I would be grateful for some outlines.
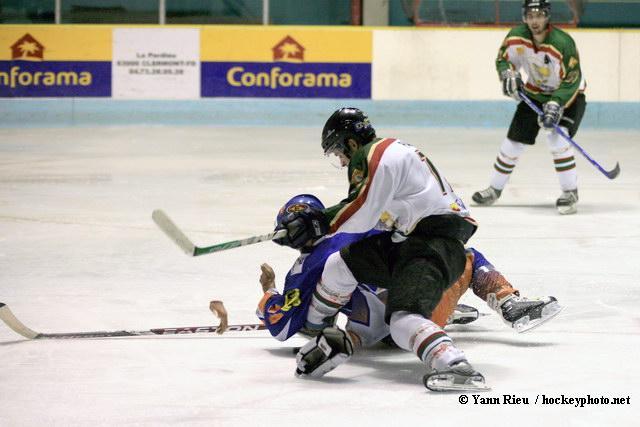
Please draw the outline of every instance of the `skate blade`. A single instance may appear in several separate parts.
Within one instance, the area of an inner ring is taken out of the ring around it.
[[[577,208],[574,203],[574,205],[564,206],[557,206],[557,209],[560,215],[568,215],[577,213]]]
[[[519,333],[523,333],[535,328],[545,323],[553,318],[562,311],[564,307],[559,305],[557,302],[553,302],[546,305],[542,310],[540,318],[534,320],[530,320],[528,315],[524,317],[513,324],[513,328]]]
[[[476,378],[478,379],[469,378],[466,383],[455,383],[455,378],[453,374],[443,373],[436,374],[426,375],[424,376],[423,381],[426,388],[435,392],[441,392],[452,391],[456,392],[469,391],[489,391],[492,389],[486,385],[482,377]]]

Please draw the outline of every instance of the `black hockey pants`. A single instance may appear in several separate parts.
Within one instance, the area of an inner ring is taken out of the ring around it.
[[[444,291],[449,287],[462,275],[466,262],[466,258],[463,244],[475,231],[475,227],[461,218],[451,215],[424,218],[412,233],[402,243],[393,243],[389,233],[373,236],[354,243],[341,250],[341,256],[358,282],[384,287],[389,290],[386,314],[386,321],[394,311],[406,311],[419,314],[429,318],[440,300]]]

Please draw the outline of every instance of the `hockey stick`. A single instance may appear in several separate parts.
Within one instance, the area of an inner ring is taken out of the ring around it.
[[[615,179],[619,175],[620,171],[619,163],[617,161],[614,168],[609,171],[606,170],[598,163],[579,145],[568,135],[565,133],[559,125],[555,124],[553,126],[555,130],[560,136],[579,150],[581,154],[609,179]],[[523,101],[539,116],[543,116],[543,112],[538,107],[531,99],[527,97],[523,91],[517,91]]]
[[[279,238],[286,236],[287,230],[280,230],[276,232],[258,236],[253,236],[248,238],[221,243],[205,247],[198,247],[181,231],[163,210],[154,210],[152,214],[152,219],[161,230],[189,256],[196,256],[208,254],[248,245]]]
[[[219,327],[213,326],[177,327],[161,328],[157,328],[145,330],[133,330],[78,332],[56,333],[42,333],[32,330],[21,322],[11,311],[6,304],[0,302],[0,319],[10,328],[19,335],[29,339],[63,339],[96,338],[127,337],[135,336],[156,335],[170,335],[204,333],[215,333]],[[226,332],[245,332],[263,330],[267,328],[262,324],[237,324],[235,325],[228,325]]]

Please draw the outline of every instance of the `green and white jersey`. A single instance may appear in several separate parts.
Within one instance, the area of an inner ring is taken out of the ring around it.
[[[509,32],[500,48],[496,62],[498,74],[509,68],[515,69],[526,75],[525,89],[532,98],[542,103],[553,100],[566,108],[572,104],[576,96],[586,88],[586,83],[581,73],[579,56],[575,43],[569,34],[550,25],[546,37],[541,45],[535,46],[531,32],[525,23],[514,28]]]
[[[457,215],[475,225],[475,221],[470,217],[467,208],[441,173],[427,157],[414,147],[393,138],[376,139],[362,147],[353,155],[348,166],[349,190],[348,197],[336,205],[325,209],[324,213],[330,223],[330,235],[338,232],[355,233],[366,232],[374,228],[399,231],[404,234],[410,234],[421,219],[434,215]]]

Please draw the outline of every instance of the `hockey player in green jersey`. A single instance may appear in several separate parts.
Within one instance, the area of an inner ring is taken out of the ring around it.
[[[491,205],[499,198],[526,145],[533,145],[540,128],[546,131],[546,137],[562,192],[555,204],[560,214],[573,214],[577,212],[578,195],[576,166],[573,147],[555,132],[554,125],[559,125],[572,137],[576,134],[586,107],[584,92],[586,84],[581,72],[578,52],[573,39],[565,32],[549,24],[550,5],[548,0],[523,0],[523,24],[511,29],[499,50],[496,67],[501,80],[503,93],[519,102],[506,137],[499,149],[489,187],[473,194],[472,199],[479,205]],[[543,115],[539,116],[519,99],[521,90],[541,108]],[[523,82],[520,71],[526,72],[527,80]]]

